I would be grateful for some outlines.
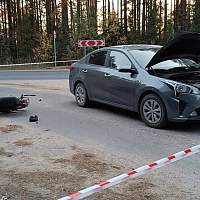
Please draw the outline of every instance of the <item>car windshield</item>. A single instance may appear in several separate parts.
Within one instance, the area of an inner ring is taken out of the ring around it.
[[[188,69],[195,70],[199,69],[200,65],[195,62],[191,60],[182,58],[180,59],[176,59],[164,61],[157,64],[151,67],[155,70],[157,69],[160,70],[170,71],[179,70],[184,70]],[[130,52],[139,64],[144,68],[145,68],[150,61],[159,49],[160,48],[153,48],[149,49],[143,49],[131,50]]]

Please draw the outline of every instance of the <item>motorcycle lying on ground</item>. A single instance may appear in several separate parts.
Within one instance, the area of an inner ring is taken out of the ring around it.
[[[18,98],[16,97],[0,97],[0,112],[7,113],[14,111],[20,110],[25,108],[29,106],[30,101],[28,97],[32,96],[36,96],[34,95],[20,95],[22,96]]]

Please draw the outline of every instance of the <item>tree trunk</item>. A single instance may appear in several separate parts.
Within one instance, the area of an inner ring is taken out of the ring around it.
[[[80,32],[80,28],[81,14],[81,4],[80,0],[77,0],[77,31],[79,36]]]
[[[128,28],[127,15],[127,0],[124,0],[124,33],[126,37],[128,34]]]
[[[143,0],[142,14],[142,37],[144,40],[145,34],[145,27],[146,23],[145,25],[146,19],[146,0]]]
[[[50,0],[46,0],[45,4],[46,12],[46,25],[47,33],[49,37],[52,35],[53,35],[52,19],[51,15],[52,17],[51,2]]]
[[[167,0],[165,0],[164,3],[164,40],[168,39],[167,38],[167,13],[168,15],[167,10]]]
[[[137,30],[139,37],[140,35],[140,34],[141,26],[140,28],[141,24],[140,25],[141,21],[141,0],[137,0]]]
[[[69,48],[70,43],[69,34],[69,22],[68,24],[69,19],[68,14],[69,16],[68,9],[68,2],[69,4],[68,0],[62,0],[62,5],[61,3],[62,11],[62,30],[63,38],[62,45],[65,50],[68,46]]]

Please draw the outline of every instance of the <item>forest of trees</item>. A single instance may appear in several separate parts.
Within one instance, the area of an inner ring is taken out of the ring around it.
[[[74,59],[79,58],[83,52],[77,45],[78,39],[94,39],[105,38],[107,46],[119,44],[144,43],[159,44],[163,44],[169,40],[175,33],[183,31],[193,31],[200,32],[200,0],[59,0],[0,0],[0,64],[48,61],[53,60],[53,40],[54,30],[57,34],[56,40],[57,46],[57,54],[59,60]]]

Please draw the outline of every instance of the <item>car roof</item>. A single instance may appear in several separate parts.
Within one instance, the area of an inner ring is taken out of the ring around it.
[[[160,49],[162,46],[158,45],[154,45],[142,44],[134,44],[130,45],[119,45],[117,46],[105,47],[105,49],[120,49],[135,50],[140,50],[140,49],[142,50],[156,48]]]

